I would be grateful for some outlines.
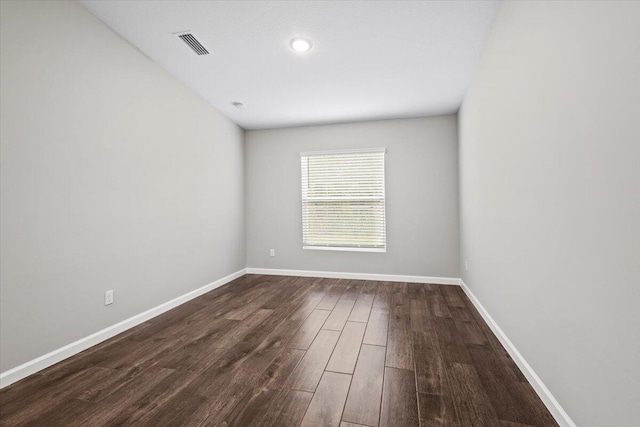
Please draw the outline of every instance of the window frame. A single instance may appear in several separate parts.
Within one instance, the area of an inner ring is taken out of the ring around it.
[[[314,151],[300,152],[301,165],[303,157],[330,155],[338,155],[376,153],[383,153],[382,184],[382,197],[358,197],[350,199],[352,200],[373,200],[382,201],[383,209],[382,227],[384,239],[383,243],[383,247],[322,245],[305,245],[304,240],[304,204],[305,200],[304,193],[304,180],[302,174],[302,168],[300,169],[301,173],[300,179],[301,187],[301,202],[302,248],[306,250],[336,251],[359,252],[386,253],[387,249],[386,216],[386,148],[372,148],[368,149],[355,149],[333,150]],[[335,197],[325,197],[321,198],[315,198],[315,200],[323,199],[325,200],[346,201],[345,198]]]

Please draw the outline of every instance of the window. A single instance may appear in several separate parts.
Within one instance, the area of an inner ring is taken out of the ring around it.
[[[303,240],[303,249],[318,249],[386,252],[385,201],[385,176],[384,171],[385,149],[312,152],[301,153]]]

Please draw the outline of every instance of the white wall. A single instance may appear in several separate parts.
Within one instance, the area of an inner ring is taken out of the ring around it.
[[[454,277],[459,277],[457,149],[457,123],[455,115],[426,118],[330,125],[247,132],[245,141],[247,261],[247,267],[324,271]],[[386,147],[386,197],[387,253],[379,253],[302,250],[300,152],[336,149],[367,148]],[[276,257],[269,257],[270,248],[276,249]]]
[[[1,118],[1,204],[0,371],[9,369],[245,267],[243,188],[243,132],[76,3],[67,1],[1,2]],[[104,290],[115,289],[115,305],[103,306]]]
[[[463,271],[463,278],[578,426],[637,426],[640,418],[640,120],[640,2],[505,2],[499,12],[474,79],[460,112],[461,262],[468,261],[469,271]]]

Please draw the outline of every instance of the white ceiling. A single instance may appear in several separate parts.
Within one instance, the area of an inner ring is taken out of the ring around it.
[[[259,129],[313,124],[445,114],[457,111],[471,78],[499,3],[495,1],[206,1],[102,1],[78,0],[81,4],[228,117],[245,129]],[[190,30],[212,54],[198,57],[173,33]],[[306,55],[295,52],[289,47],[289,41],[298,35],[312,41],[313,47]],[[231,104],[236,101],[244,103],[246,108],[240,111]]]

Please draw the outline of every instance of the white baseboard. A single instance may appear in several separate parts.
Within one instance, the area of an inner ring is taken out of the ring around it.
[[[476,297],[467,286],[463,280],[459,279],[460,285],[464,291],[498,339],[525,376],[545,405],[555,419],[561,427],[576,427],[576,425],[528,363]]]
[[[247,268],[238,271],[209,284],[104,329],[7,371],[0,373],[0,389],[85,350],[184,303],[221,286],[245,274],[255,274],[347,279],[419,283],[428,283],[446,285],[460,285],[464,291],[496,336],[518,366],[558,423],[563,427],[577,427],[571,419],[524,358],[467,286],[462,279],[457,278],[379,274],[336,272],[254,268]]]
[[[396,282],[425,283],[447,285],[459,285],[459,278],[400,275],[378,274],[360,273],[338,272],[319,271],[297,270],[257,268],[247,268],[247,274],[259,274],[266,275],[289,276],[313,277],[326,278],[363,280],[387,281]]]
[[[142,323],[184,303],[221,286],[245,274],[247,269],[242,269],[218,280],[148,310],[60,348],[0,374],[0,388],[5,387],[28,376],[68,358]]]

